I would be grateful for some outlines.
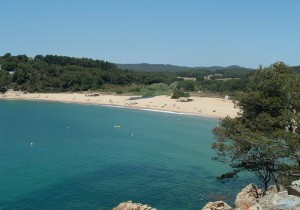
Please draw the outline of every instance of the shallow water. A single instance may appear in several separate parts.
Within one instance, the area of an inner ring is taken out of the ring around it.
[[[214,153],[211,149],[213,138],[211,130],[217,125],[218,121],[214,119],[163,113],[87,105],[18,101],[0,101],[0,209],[110,209],[122,202],[129,200],[149,204],[159,209],[200,209],[207,201],[222,198],[232,201],[234,195],[241,189],[244,184],[243,180],[221,183],[216,180],[216,176],[226,171],[226,167],[210,159]],[[117,129],[115,125],[122,126]]]

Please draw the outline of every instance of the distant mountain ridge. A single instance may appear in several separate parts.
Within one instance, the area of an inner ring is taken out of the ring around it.
[[[202,69],[214,71],[218,70],[233,69],[239,69],[250,70],[254,70],[254,69],[242,67],[237,65],[233,65],[225,67],[220,66],[200,67],[194,67],[180,66],[168,64],[154,64],[144,63],[140,63],[138,64],[116,64],[118,68],[123,69],[128,69],[138,71],[149,71],[153,72],[164,71],[179,72],[189,70],[193,70]]]

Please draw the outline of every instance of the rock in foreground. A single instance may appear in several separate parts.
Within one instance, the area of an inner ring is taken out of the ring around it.
[[[232,210],[232,208],[226,203],[222,201],[218,201],[214,202],[210,202],[205,205],[202,210]]]
[[[248,185],[237,195],[235,203],[235,209],[237,210],[241,210],[248,209],[252,206],[256,204],[256,200],[263,195],[262,191],[255,186],[255,185],[251,183],[251,184]]]
[[[300,197],[300,180],[296,180],[298,181],[293,181],[292,183],[288,188],[288,194],[290,195],[294,195]]]
[[[300,180],[298,180],[293,182],[289,188],[289,191],[281,187],[280,188],[280,192],[277,192],[276,186],[270,186],[265,194],[256,185],[252,184],[247,185],[237,196],[234,205],[234,210],[300,210],[300,195],[299,197],[300,189]],[[228,210],[233,209],[221,200],[216,202],[209,202],[202,210]]]
[[[157,209],[153,208],[150,206],[146,204],[136,203],[131,202],[133,201],[128,201],[126,202],[121,203],[116,207],[112,209],[115,210],[155,210]]]
[[[250,209],[248,210],[299,210],[300,208],[300,197],[295,196],[291,195],[288,195],[288,193],[285,189],[284,191],[275,193],[269,193],[262,197],[258,199],[257,203]]]

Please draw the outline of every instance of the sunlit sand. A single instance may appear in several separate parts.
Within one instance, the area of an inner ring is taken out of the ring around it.
[[[226,116],[236,117],[239,110],[235,108],[233,102],[227,99],[203,97],[191,97],[192,101],[188,102],[180,102],[176,99],[171,99],[171,97],[165,95],[148,98],[144,98],[137,96],[109,95],[102,93],[93,94],[87,93],[25,93],[17,91],[9,91],[4,94],[0,95],[0,99],[30,100],[43,101],[50,101],[70,103],[95,104],[96,105],[105,105],[123,107],[156,111],[172,112],[177,113],[194,115],[201,116],[222,118]]]

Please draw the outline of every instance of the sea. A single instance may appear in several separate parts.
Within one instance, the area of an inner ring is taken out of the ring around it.
[[[228,166],[211,160],[215,153],[211,148],[214,137],[211,130],[218,125],[218,119],[200,117],[169,113],[90,105],[47,102],[4,100],[0,100],[0,210],[24,210],[81,209],[86,210],[111,209],[120,203],[130,200],[139,203],[148,204],[160,210],[169,209],[200,209],[209,201],[224,200],[231,204],[234,200],[236,195],[247,183],[251,181],[251,177],[245,177],[234,180],[220,181],[215,177],[229,170]]]

